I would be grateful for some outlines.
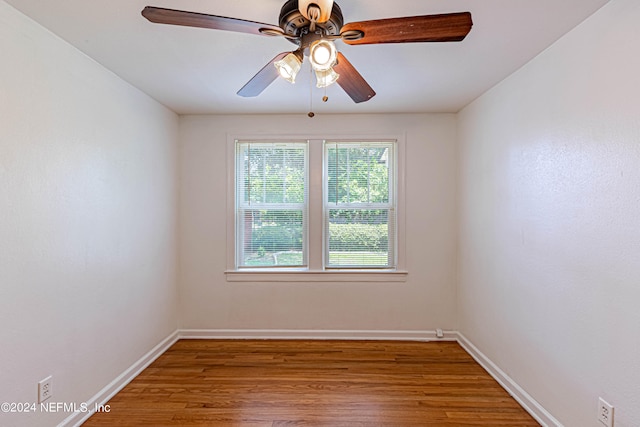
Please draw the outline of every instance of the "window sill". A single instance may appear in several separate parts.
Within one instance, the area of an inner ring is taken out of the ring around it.
[[[360,270],[356,271],[342,270],[313,271],[305,270],[272,270],[268,271],[264,270],[231,270],[225,272],[227,282],[407,282],[408,271],[386,270]]]

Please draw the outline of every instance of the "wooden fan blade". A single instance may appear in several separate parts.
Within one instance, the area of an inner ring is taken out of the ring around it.
[[[261,35],[277,35],[273,33],[283,34],[282,28],[274,25],[239,19],[206,14],[148,6],[143,9],[142,14],[149,21],[155,23],[214,29]]]
[[[257,96],[265,90],[279,75],[278,71],[274,65],[274,63],[282,59],[291,52],[284,52],[279,54],[268,63],[237,92],[238,95],[245,97],[253,97]]]
[[[367,101],[374,97],[376,93],[342,53],[338,52],[337,59],[337,63],[333,68],[335,72],[339,74],[337,82],[348,95],[352,98],[354,102],[359,103]]]
[[[439,42],[462,41],[470,31],[473,23],[470,12],[461,12],[446,14],[384,19],[356,22],[345,24],[342,29],[342,33],[354,31],[364,33],[362,38],[353,40],[346,37],[342,40],[349,45],[366,44],[395,43],[426,42]]]

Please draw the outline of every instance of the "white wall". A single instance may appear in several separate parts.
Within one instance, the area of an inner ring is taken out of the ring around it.
[[[456,156],[454,115],[319,115],[311,120],[302,111],[300,115],[249,116],[181,116],[180,259],[181,327],[188,329],[274,330],[287,329],[394,331],[423,331],[438,328],[452,329],[455,325],[455,196]],[[226,153],[227,135],[321,134],[406,135],[407,227],[406,243],[408,279],[405,283],[250,283],[227,282],[225,276],[227,243],[226,212],[227,184]]]
[[[177,116],[4,3],[0,3],[0,207],[0,402],[36,402],[38,380],[53,374],[54,402],[85,402],[177,328],[176,278]],[[53,426],[71,414],[0,414],[1,426]]]
[[[460,160],[460,209],[459,330],[566,426],[598,426],[596,419],[597,396],[602,396],[616,407],[616,427],[640,426],[640,163],[640,3],[636,0],[615,0],[509,78],[462,111],[459,117]]]

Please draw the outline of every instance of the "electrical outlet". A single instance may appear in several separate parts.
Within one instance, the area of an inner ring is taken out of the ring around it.
[[[614,407],[610,404],[599,397],[598,412],[598,420],[604,425],[608,427],[613,427]]]
[[[39,403],[41,403],[48,399],[52,397],[53,393],[52,384],[52,376],[48,376],[48,377],[42,380],[38,384],[38,399]]]
[[[437,338],[442,338],[444,337],[443,330],[439,328],[437,329],[436,330],[436,334]]]

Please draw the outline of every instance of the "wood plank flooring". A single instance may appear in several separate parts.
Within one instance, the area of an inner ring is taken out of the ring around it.
[[[83,426],[236,426],[259,427],[315,426],[539,426],[456,342],[327,341],[233,340],[180,340],[161,356],[111,400],[109,413],[96,413]]]

